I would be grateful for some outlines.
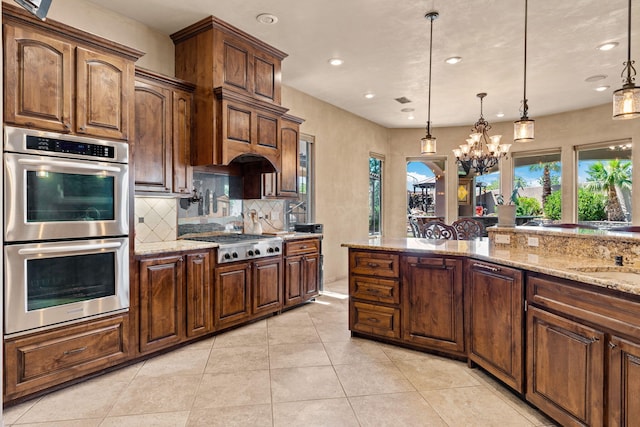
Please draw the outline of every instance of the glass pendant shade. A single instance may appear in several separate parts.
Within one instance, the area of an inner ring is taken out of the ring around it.
[[[435,154],[436,152],[436,138],[430,135],[427,135],[421,139],[421,154]]]
[[[532,142],[534,139],[534,120],[526,118],[522,118],[514,122],[514,142],[519,143],[523,143]]]
[[[624,87],[614,92],[613,97],[613,119],[630,119],[640,117],[640,87],[633,86],[629,87]]]

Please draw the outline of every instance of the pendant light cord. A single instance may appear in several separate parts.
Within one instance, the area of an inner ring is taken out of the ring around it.
[[[523,112],[522,119],[528,119],[528,108],[526,90],[527,61],[527,36],[528,14],[528,0],[525,0],[525,8],[524,39],[524,80],[523,103]]]
[[[429,89],[428,96],[428,108],[427,133],[427,137],[431,137],[430,130],[430,116],[431,94],[431,85],[432,63],[432,52],[433,30],[433,21],[438,17],[437,13],[433,13],[427,16],[430,20],[430,37],[429,54],[430,52],[429,59],[429,66],[428,89]]]

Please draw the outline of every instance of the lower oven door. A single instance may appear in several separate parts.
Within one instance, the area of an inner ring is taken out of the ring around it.
[[[4,249],[5,295],[5,334],[10,334],[38,329],[66,322],[128,309],[129,305],[129,240],[125,237],[117,238],[6,245]]]

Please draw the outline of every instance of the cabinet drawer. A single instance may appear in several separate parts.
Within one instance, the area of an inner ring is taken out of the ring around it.
[[[607,294],[607,290],[603,288],[593,288],[589,285],[581,283],[543,275],[529,274],[527,278],[527,298],[528,302],[596,325],[600,325],[621,334],[640,339],[640,318],[638,314],[640,310],[640,302]]]
[[[6,398],[14,398],[38,391],[49,386],[62,383],[116,364],[128,358],[128,315],[95,321],[54,331],[6,341],[5,346],[6,365],[5,382]]]
[[[320,244],[319,239],[310,239],[308,240],[302,240],[290,241],[285,243],[285,255],[288,256],[311,253],[319,252],[320,248]]]
[[[355,301],[351,301],[350,308],[350,329],[355,332],[359,332],[392,338],[400,338],[400,309],[364,303]]]
[[[362,276],[351,276],[350,281],[350,295],[356,298],[372,301],[393,304],[400,304],[400,291],[399,282],[395,280],[384,279],[380,279]]]
[[[387,253],[356,251],[350,251],[349,265],[351,274],[378,276],[378,277],[399,278],[399,255]]]

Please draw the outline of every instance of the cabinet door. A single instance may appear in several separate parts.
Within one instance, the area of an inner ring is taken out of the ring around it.
[[[172,158],[173,162],[173,187],[172,189],[174,193],[189,194],[192,183],[192,174],[190,153],[191,137],[192,108],[193,98],[190,93],[176,90],[173,94],[173,154]]]
[[[176,256],[154,259],[140,260],[140,352],[149,352],[178,343],[184,338],[184,274],[183,256]]]
[[[208,333],[213,330],[213,311],[211,281],[210,257],[209,253],[187,254],[186,275],[186,333],[188,337],[194,337]]]
[[[576,322],[530,306],[527,312],[527,385],[526,399],[563,425],[570,426],[586,425],[595,426],[603,425],[604,391],[604,333]]]
[[[609,343],[609,372],[608,395],[608,425],[618,427],[636,425],[640,417],[640,345],[617,337],[612,337]]]
[[[281,159],[281,170],[277,177],[277,195],[280,197],[297,197],[298,193],[299,152],[298,154],[299,142],[299,126],[295,123],[283,120],[281,123],[281,139],[280,143]]]
[[[274,312],[282,308],[282,262],[279,258],[275,260],[270,260],[256,261],[254,267],[253,300],[252,313],[255,315],[270,313]]]
[[[76,51],[76,132],[93,136],[127,140],[129,135],[129,124],[130,108],[133,101],[133,63],[122,58],[112,56],[78,47]]]
[[[462,282],[462,260],[437,258],[417,257],[403,257],[403,283],[402,324],[403,338],[408,342],[434,349],[460,354],[464,353],[464,342]]]
[[[301,256],[294,257],[289,257],[285,258],[285,281],[284,286],[285,292],[284,303],[285,307],[294,306],[300,304],[304,301],[303,294],[303,260]]]
[[[6,24],[4,28],[4,47],[5,51],[4,76],[4,120],[8,123],[60,132],[72,132],[73,64],[72,48],[70,44],[25,28],[16,27]]]
[[[251,264],[247,262],[220,266],[215,269],[214,291],[214,321],[216,329],[220,329],[226,327],[238,324],[249,319],[251,312],[250,287],[251,283]]]
[[[171,192],[172,167],[172,125],[171,121],[172,101],[172,91],[162,86],[136,80],[135,85],[135,181],[136,191]]]
[[[521,271],[506,267],[468,259],[469,282],[465,288],[465,300],[468,316],[468,345],[469,359],[481,366],[518,392],[523,394],[524,376],[524,285]]]
[[[319,255],[317,254],[303,256],[303,263],[304,267],[303,272],[304,273],[303,280],[304,299],[307,300],[319,295]]]

